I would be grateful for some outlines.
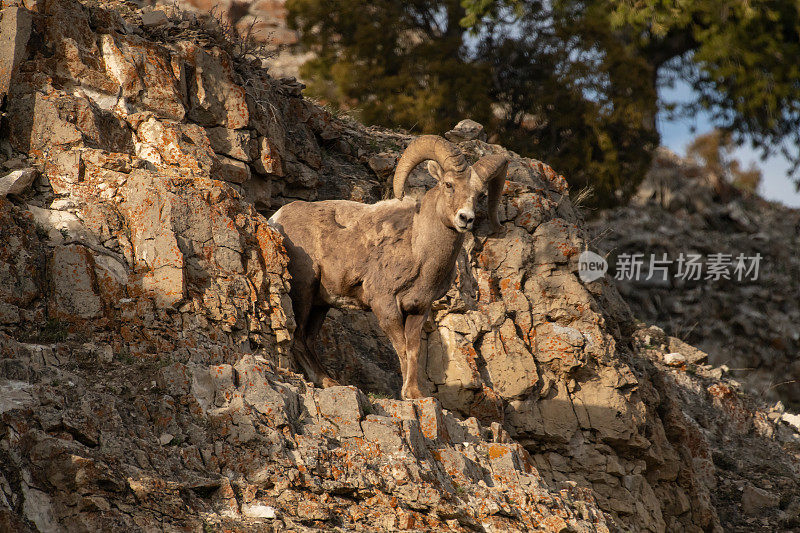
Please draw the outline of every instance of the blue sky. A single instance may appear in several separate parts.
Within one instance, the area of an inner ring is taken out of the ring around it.
[[[745,169],[752,161],[761,169],[763,177],[759,192],[766,199],[780,202],[790,207],[800,207],[800,195],[786,173],[789,167],[788,161],[783,156],[773,156],[764,161],[760,161],[760,152],[752,149],[748,146],[743,146],[734,151],[734,156],[742,162]],[[686,147],[696,135],[706,133],[714,128],[707,115],[700,114],[693,117],[684,117],[680,119],[670,121],[660,115],[658,122],[658,127],[662,137],[662,145],[666,146],[678,154],[685,155]],[[691,89],[685,84],[679,84],[674,88],[661,87],[660,92],[663,102],[685,102],[690,100],[692,96]],[[696,127],[696,133],[691,131],[692,126]]]

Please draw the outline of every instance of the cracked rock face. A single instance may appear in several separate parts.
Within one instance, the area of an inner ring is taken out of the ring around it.
[[[32,385],[22,381],[0,380],[2,427],[19,435],[0,473],[0,482],[9,501],[0,510],[0,522],[23,530],[126,529],[289,529],[336,524],[348,530],[462,530],[479,528],[508,531],[531,530],[597,532],[610,530],[590,491],[568,483],[545,485],[524,447],[481,425],[476,419],[459,420],[432,398],[417,401],[371,400],[353,386],[320,390],[307,386],[294,375],[280,372],[260,356],[242,355],[231,364],[173,363],[162,367],[104,364],[88,351],[61,352],[61,359],[41,360],[38,346],[22,345],[2,335],[0,345],[14,354],[13,361],[49,376]],[[96,366],[92,376],[104,378],[102,383],[89,383],[85,370],[68,371],[59,361]],[[69,380],[62,387],[55,379]]]
[[[0,530],[268,530],[273,529],[555,531],[710,531],[735,522],[736,491],[746,474],[730,464],[730,442],[756,430],[751,442],[788,465],[793,459],[778,449],[795,441],[790,412],[769,418],[702,363],[706,360],[661,331],[643,332],[614,287],[602,279],[584,284],[577,275],[577,255],[587,247],[583,222],[568,198],[566,180],[545,165],[483,142],[475,125],[457,139],[469,159],[502,152],[511,160],[500,211],[503,232],[490,236],[483,221],[459,256],[456,284],[435,306],[423,339],[422,372],[430,398],[406,403],[396,399],[400,385],[397,357],[371,314],[334,311],[324,326],[319,349],[343,387],[316,390],[295,373],[290,348],[294,327],[284,246],[264,217],[292,199],[346,198],[372,203],[389,194],[392,169],[411,137],[338,119],[301,97],[295,83],[276,80],[250,62],[234,62],[208,23],[182,14],[146,15],[123,2],[105,2],[103,8],[73,0],[5,3],[0,23],[16,28],[7,95],[0,160],[4,170],[35,169],[35,177],[0,204]],[[751,478],[746,508],[765,509],[771,525],[791,524],[795,478],[783,477],[788,496],[773,506],[775,489]],[[433,180],[421,167],[410,177],[411,194],[420,194]],[[684,362],[664,366],[664,355],[679,350]]]

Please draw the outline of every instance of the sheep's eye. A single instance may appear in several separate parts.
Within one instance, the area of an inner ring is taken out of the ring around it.
[[[449,182],[444,182],[445,187],[449,190],[453,190],[453,184]]]

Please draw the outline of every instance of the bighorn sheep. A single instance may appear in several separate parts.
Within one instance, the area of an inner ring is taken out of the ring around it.
[[[453,281],[455,263],[466,233],[472,231],[477,201],[488,187],[488,216],[493,230],[499,229],[498,206],[505,179],[507,160],[503,155],[487,155],[470,167],[458,147],[441,137],[428,135],[419,137],[410,144],[398,162],[393,183],[395,198],[369,205],[343,199],[312,202],[296,201],[282,207],[270,219],[270,224],[282,233],[289,258],[289,271],[292,277],[290,294],[296,321],[295,338],[301,345],[295,353],[308,378],[318,384],[328,386],[337,384],[322,367],[314,348],[314,341],[330,307],[372,310],[397,352],[403,375],[402,398],[421,398],[417,370],[422,328],[433,302],[445,294]],[[403,197],[406,179],[414,167],[427,159],[429,173],[440,182],[419,201]]]

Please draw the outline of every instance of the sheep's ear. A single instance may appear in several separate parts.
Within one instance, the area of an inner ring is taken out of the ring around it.
[[[488,186],[488,209],[489,220],[493,233],[499,231],[501,227],[499,220],[498,213],[500,198],[504,187],[508,165],[508,161],[505,156],[497,154],[484,156],[473,165],[473,169],[476,173]]]
[[[441,181],[443,177],[444,173],[442,167],[437,162],[433,160],[429,160],[427,166],[428,172],[435,178],[439,181]]]

